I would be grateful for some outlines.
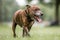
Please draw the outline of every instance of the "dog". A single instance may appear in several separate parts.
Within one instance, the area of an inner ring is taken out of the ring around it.
[[[34,24],[34,20],[39,21],[37,22],[41,22],[43,20],[39,17],[43,15],[43,14],[38,6],[32,5],[33,6],[27,5],[26,4],[26,8],[23,10],[19,10],[14,13],[13,17],[13,21],[12,26],[13,36],[16,37],[15,28],[16,30],[16,25],[18,25],[23,28],[23,34],[22,35],[23,37],[27,35],[28,36],[30,36],[29,31],[30,31],[33,24]]]

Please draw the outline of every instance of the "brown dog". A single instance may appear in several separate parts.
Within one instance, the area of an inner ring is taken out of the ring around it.
[[[16,33],[15,32],[16,26],[17,24],[23,28],[23,37],[26,35],[30,36],[28,32],[29,32],[34,22],[34,19],[38,21],[39,22],[41,22],[41,19],[38,17],[43,15],[39,7],[35,6],[36,5],[30,6],[31,5],[26,5],[26,9],[24,10],[20,10],[16,11],[13,17],[13,24],[12,24],[13,36],[16,37]]]

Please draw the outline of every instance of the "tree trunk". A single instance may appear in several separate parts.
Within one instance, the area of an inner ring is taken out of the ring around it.
[[[55,21],[50,24],[53,25],[59,25],[59,0],[56,0],[55,8],[56,6],[55,13]]]
[[[0,0],[0,23],[2,20],[2,0]]]
[[[56,8],[55,19],[55,25],[59,25],[59,0],[56,0]]]

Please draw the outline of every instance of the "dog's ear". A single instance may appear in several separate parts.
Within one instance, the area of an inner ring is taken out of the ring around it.
[[[32,7],[30,5],[26,5],[27,9],[28,8]]]

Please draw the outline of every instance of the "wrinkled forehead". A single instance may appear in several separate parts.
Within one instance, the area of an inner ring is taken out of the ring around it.
[[[34,10],[39,10],[41,9],[37,6],[34,5],[30,7]]]

